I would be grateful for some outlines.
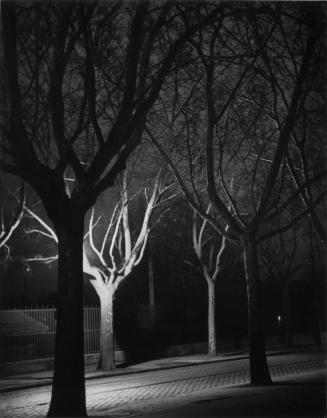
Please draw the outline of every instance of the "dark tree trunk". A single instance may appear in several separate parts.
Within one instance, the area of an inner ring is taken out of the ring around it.
[[[216,300],[215,293],[215,281],[209,279],[208,281],[207,279],[208,289],[208,354],[212,356],[216,356],[217,352],[216,341],[216,332],[215,309],[215,304]]]
[[[53,221],[58,238],[58,282],[57,305],[57,319],[55,349],[55,359],[51,401],[48,416],[58,416],[62,417],[77,416],[87,416],[86,409],[84,367],[84,346],[83,321],[83,217],[75,212],[70,214],[68,210],[63,221]]]
[[[322,342],[321,337],[321,323],[319,309],[319,301],[318,303],[319,298],[317,290],[317,285],[316,283],[312,283],[312,287],[313,307],[313,311],[314,309],[313,316],[313,327],[314,343],[319,346],[321,346]]]
[[[100,339],[100,357],[98,367],[99,369],[107,371],[115,369],[115,353],[114,340],[113,317],[113,312],[114,290],[112,286],[105,285],[101,287],[101,293],[99,294],[101,311]]]
[[[150,329],[153,330],[155,323],[156,319],[155,316],[156,315],[155,302],[154,280],[153,256],[152,247],[152,246],[151,242],[149,242],[148,247],[148,270],[149,292],[149,303],[150,325]]]
[[[291,312],[290,305],[289,288],[289,284],[286,277],[285,279],[284,279],[284,280],[282,292],[283,303],[282,334],[282,343],[289,347],[293,346],[293,337],[291,331]]]
[[[4,275],[4,266],[0,264],[0,308],[1,310],[4,306]]]
[[[271,380],[267,363],[265,348],[265,340],[263,331],[262,314],[262,303],[261,286],[259,274],[257,250],[255,238],[251,236],[252,237],[244,237],[243,246],[244,244],[244,262],[246,279],[248,306],[248,322],[249,344],[250,370],[251,384],[258,384],[263,385],[271,383]]]
[[[313,306],[314,313],[313,314],[313,327],[314,343],[319,346],[321,345],[321,329],[319,309],[318,285],[315,272],[315,254],[313,236],[313,232],[312,228],[311,223],[309,223],[310,245],[310,250],[311,272],[311,279],[310,281],[312,290]]]

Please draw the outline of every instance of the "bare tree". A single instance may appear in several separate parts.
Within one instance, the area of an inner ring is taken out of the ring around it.
[[[226,237],[222,235],[220,246],[217,246],[217,233],[210,237],[205,237],[205,229],[208,224],[207,220],[201,218],[202,222],[198,232],[197,229],[197,212],[194,210],[193,225],[193,247],[200,264],[202,273],[207,283],[208,289],[208,354],[214,356],[217,354],[216,323],[216,305],[215,284],[222,270],[222,259],[226,246]],[[207,213],[210,213],[211,204],[208,205]],[[207,252],[207,258],[205,255]]]
[[[88,251],[84,249],[84,272],[92,277],[91,282],[99,298],[101,310],[100,343],[100,358],[99,367],[104,370],[111,370],[115,368],[114,357],[114,340],[113,305],[116,292],[120,284],[129,277],[135,267],[140,264],[143,258],[151,227],[150,223],[154,210],[158,205],[162,196],[170,186],[163,187],[160,183],[160,171],[156,178],[151,193],[147,196],[148,191],[145,187],[146,208],[137,235],[131,231],[130,199],[128,195],[127,175],[125,170],[120,190],[121,196],[113,211],[100,243],[97,246],[93,235],[96,228],[94,218],[94,209],[90,218],[87,237],[93,257],[88,257]],[[97,225],[102,220],[98,219]],[[94,255],[97,261],[94,261]]]
[[[126,278],[130,276],[135,267],[139,265],[143,258],[151,229],[152,229],[166,210],[161,213],[157,213],[157,218],[155,222],[151,222],[155,210],[160,204],[172,198],[174,194],[163,199],[163,195],[171,188],[172,184],[162,186],[162,169],[160,169],[154,180],[152,188],[144,187],[139,189],[134,195],[130,196],[126,169],[119,177],[122,181],[118,181],[119,195],[108,221],[106,220],[111,209],[102,207],[101,213],[95,221],[95,208],[92,208],[87,230],[84,236],[83,270],[89,277],[91,283],[96,292],[100,302],[100,355],[98,368],[108,371],[115,368],[114,327],[113,310],[114,300],[119,286]],[[58,239],[55,231],[47,221],[35,211],[24,205],[26,211],[36,222],[37,226],[24,229],[27,234],[37,234],[44,237],[57,244]],[[142,219],[137,222],[137,231],[134,223],[131,227],[131,219],[136,219],[135,212],[131,208],[131,203],[143,190],[145,205]],[[49,264],[58,259],[58,254],[47,256],[40,254],[25,259],[27,263],[39,262]]]
[[[313,14],[308,18],[289,20],[288,13],[282,16],[278,7],[272,16],[255,17],[249,16],[248,22],[241,19],[219,21],[190,42],[194,49],[189,49],[189,55],[193,57],[193,70],[183,69],[176,75],[180,87],[172,94],[168,92],[162,107],[157,107],[158,114],[170,105],[170,113],[174,116],[161,120],[171,128],[166,128],[171,142],[185,140],[184,159],[176,159],[182,145],[171,156],[161,144],[163,135],[158,128],[149,125],[148,134],[173,171],[191,206],[223,236],[240,245],[243,250],[248,302],[248,322],[250,345],[250,360],[251,382],[255,384],[265,384],[271,381],[267,364],[262,321],[262,306],[258,257],[258,245],[260,241],[290,228],[307,214],[307,208],[279,229],[264,233],[262,227],[281,214],[299,196],[303,183],[297,190],[285,188],[285,159],[294,128],[299,122],[299,109],[306,100],[313,100],[314,92],[307,94],[307,86],[311,84],[310,71],[314,65],[322,27],[319,17]],[[204,172],[203,180],[206,198],[211,202],[214,218],[204,208],[196,176],[196,164],[200,174]],[[290,49],[277,29],[281,16],[288,22],[287,40],[292,40],[297,49]],[[230,194],[227,185],[232,174],[235,178],[236,190]],[[323,193],[310,203],[312,207],[322,202]],[[300,26],[304,36],[299,41],[297,34]],[[312,182],[322,176],[322,172],[307,181]],[[189,167],[189,178],[185,178],[187,162]],[[301,15],[302,9],[291,12]],[[272,162],[265,166],[263,162],[268,159]],[[288,58],[278,59],[281,54]],[[228,231],[224,230],[226,223],[229,227]],[[197,70],[202,76],[196,77]]]
[[[100,193],[113,185],[117,174],[125,168],[126,160],[141,140],[145,121],[149,110],[156,101],[167,74],[186,41],[202,27],[223,13],[225,6],[221,4],[182,4],[141,2],[80,3],[70,2],[33,3],[5,1],[1,4],[4,75],[1,115],[2,148],[1,169],[21,177],[35,189],[41,199],[58,237],[58,271],[57,324],[54,375],[49,416],[86,415],[84,367],[83,316],[83,239],[84,217],[88,209],[92,207]],[[72,177],[75,181],[68,184],[65,177]]]

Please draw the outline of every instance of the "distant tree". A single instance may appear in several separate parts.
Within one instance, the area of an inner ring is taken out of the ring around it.
[[[216,303],[215,284],[222,270],[222,260],[226,247],[226,237],[222,235],[220,245],[218,245],[217,232],[208,236],[205,236],[205,229],[209,222],[205,219],[201,218],[202,222],[198,232],[197,229],[197,212],[194,210],[193,225],[193,247],[201,267],[202,273],[207,283],[208,289],[208,354],[214,356],[217,354],[216,321]],[[211,204],[208,205],[207,213],[210,213]]]

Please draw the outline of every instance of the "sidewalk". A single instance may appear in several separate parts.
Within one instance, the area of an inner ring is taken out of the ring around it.
[[[96,370],[96,365],[92,365],[86,366],[85,373],[86,380],[95,379],[112,376],[122,376],[130,374],[143,373],[156,370],[162,370],[183,367],[200,364],[224,362],[234,360],[248,358],[248,354],[247,350],[231,350],[218,353],[215,357],[204,354],[189,355],[178,357],[173,357],[156,359],[128,366],[121,364],[117,364],[117,368],[113,371],[107,372]],[[41,372],[18,374],[0,378],[0,393],[22,389],[33,388],[51,385],[52,379],[53,371],[43,371]],[[287,348],[279,346],[271,347],[267,349],[267,356],[297,352],[302,351],[321,351],[324,349],[306,345]]]
[[[242,385],[223,387],[200,394],[194,394],[190,397],[171,398],[157,408],[145,408],[142,412],[137,414],[137,418],[196,418],[200,417],[213,418],[217,417],[224,418],[319,418],[326,417],[326,405],[325,382],[324,378],[318,374],[302,375],[289,377],[285,379],[279,379],[278,383],[269,386],[255,387],[247,385]],[[105,417],[115,416],[110,414]]]

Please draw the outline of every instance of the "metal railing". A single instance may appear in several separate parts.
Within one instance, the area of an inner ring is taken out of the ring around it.
[[[56,309],[52,307],[34,307],[32,308],[20,308],[0,310],[0,363],[22,360],[27,360],[41,358],[54,357],[56,322]],[[165,318],[165,307],[161,306],[138,305],[133,307],[129,307],[115,313],[115,317],[118,325],[118,335],[115,339],[115,346],[117,350],[126,348],[126,337],[133,346],[140,342],[142,335],[150,335],[156,323],[157,326],[161,316]],[[85,354],[90,354],[99,352],[100,328],[100,309],[96,306],[84,307],[84,348]],[[166,320],[162,322],[166,328],[160,328],[160,331],[171,343],[176,344],[169,333],[166,336],[167,328],[172,332],[173,324]],[[304,328],[302,332],[309,332]],[[126,323],[130,325],[125,328]]]
[[[4,362],[39,358],[54,357],[56,322],[56,309],[52,307],[48,308],[35,308],[13,309],[0,310],[0,362]],[[99,334],[100,312],[99,307],[84,307],[84,332],[85,354],[91,353],[95,353],[99,351]]]
[[[56,319],[56,309],[53,307],[44,307],[25,308],[19,308],[0,310],[0,362],[3,362],[41,358],[54,357],[55,343]],[[97,306],[85,307],[84,308],[84,350],[85,354],[90,354],[99,352],[100,327],[100,308]],[[138,318],[138,322],[141,328],[149,328],[153,322],[154,315],[152,307],[145,305],[139,305],[134,307],[133,314]],[[116,338],[115,343],[116,349],[119,349],[119,343]]]

